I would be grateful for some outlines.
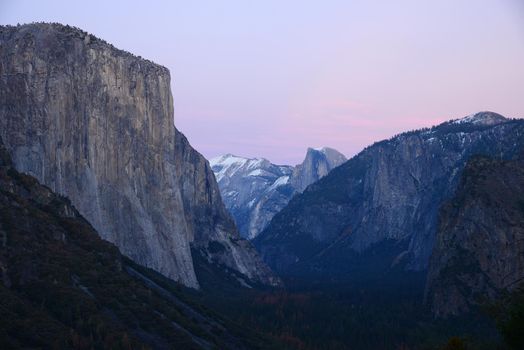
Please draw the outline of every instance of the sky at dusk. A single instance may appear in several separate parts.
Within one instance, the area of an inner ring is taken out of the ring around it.
[[[171,72],[175,109],[175,125],[187,136],[194,147],[209,158],[226,153],[252,157],[264,157],[279,164],[295,164],[301,162],[308,147],[331,146],[351,157],[368,144],[404,131],[426,126],[485,110],[495,111],[509,117],[524,117],[524,0],[490,0],[276,1],[52,1],[0,0],[0,24],[15,24],[35,21],[58,22],[79,27],[121,48],[166,66]]]

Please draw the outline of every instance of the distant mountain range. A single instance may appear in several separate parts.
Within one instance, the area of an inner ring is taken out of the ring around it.
[[[318,149],[308,148],[305,160],[295,167],[287,165],[276,165],[263,158],[250,159],[229,154],[211,159],[210,164],[214,172],[226,207],[232,215],[242,236],[249,239],[255,238],[267,225],[276,213],[280,211],[296,193],[300,193],[309,185],[326,175],[333,169],[347,160],[344,155],[333,149],[325,147]]]
[[[524,121],[505,118],[497,113],[482,112],[468,117],[443,123],[435,127],[403,133],[390,139],[375,143],[297,195],[272,220],[266,229],[253,241],[267,263],[283,276],[298,277],[309,280],[362,282],[372,280],[385,282],[389,279],[399,280],[416,272],[426,274],[437,236],[439,211],[442,204],[454,196],[464,168],[469,159],[477,154],[502,159],[513,159],[520,153],[524,145]]]

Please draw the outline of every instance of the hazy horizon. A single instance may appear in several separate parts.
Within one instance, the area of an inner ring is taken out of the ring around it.
[[[349,157],[373,142],[407,130],[429,126],[485,110],[493,111],[508,117],[524,117],[524,102],[521,85],[524,78],[524,4],[519,0],[407,1],[330,1],[317,5],[313,2],[267,2],[256,4],[238,1],[189,3],[183,2],[94,1],[82,7],[68,1],[7,1],[0,2],[0,24],[15,24],[35,21],[58,22],[79,27],[123,49],[166,66],[171,71],[175,110],[175,124],[189,139],[192,145],[209,159],[227,153],[248,157],[264,157],[276,163],[293,165],[302,161],[308,147],[333,147]]]

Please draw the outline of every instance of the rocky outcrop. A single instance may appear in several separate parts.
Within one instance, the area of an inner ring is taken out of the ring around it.
[[[304,161],[293,169],[293,173],[290,180],[293,187],[297,192],[302,192],[310,185],[326,175],[334,168],[347,161],[346,157],[335,149],[324,147],[319,149],[308,148]]]
[[[219,189],[212,170],[207,160],[199,153],[191,147],[185,136],[176,130],[175,135],[176,141],[175,145],[177,164],[177,171],[185,215],[189,230],[192,234],[191,243],[194,252],[201,255],[208,263],[223,265],[238,272],[247,277],[247,281],[242,280],[241,285],[249,284],[249,279],[256,282],[273,285],[277,285],[281,282],[274,276],[259,256],[252,244],[240,237],[234,222],[224,205],[222,201]]]
[[[344,162],[346,158],[336,150],[328,148],[316,149],[309,148],[304,162],[295,167],[284,165],[275,165],[265,159],[252,159],[240,157],[229,154],[212,159],[210,163],[215,174],[226,206],[234,218],[242,236],[249,239],[256,237],[267,225],[273,217],[277,213],[284,207],[295,194],[301,192],[309,185],[327,174],[330,170]]]
[[[460,120],[447,122],[433,128],[409,132],[370,146],[292,199],[286,207],[276,215],[266,229],[253,241],[266,261],[274,268],[284,274],[302,274],[327,278],[348,278],[364,271],[370,271],[379,265],[376,259],[381,259],[381,274],[376,270],[376,279],[391,268],[424,272],[427,268],[437,229],[438,210],[442,202],[453,195],[464,165],[471,156],[477,154],[495,155],[508,160],[518,153],[524,144],[524,122],[520,120],[510,120],[491,112],[483,112]],[[371,259],[366,254],[380,248],[385,250]]]
[[[435,315],[444,317],[470,311],[475,305],[495,299],[504,292],[513,290],[524,281],[524,159],[508,161],[482,157],[477,157],[468,162],[454,197],[442,206],[439,218],[439,227],[429,269],[426,291],[426,298]]]
[[[87,218],[103,238],[116,244],[122,252],[138,263],[152,268],[171,278],[193,287],[198,287],[191,254],[191,244],[202,247],[208,242],[219,240],[227,247],[239,238],[225,210],[205,160],[191,148],[185,139],[177,134],[173,121],[173,102],[170,90],[170,75],[166,68],[117,49],[105,42],[77,29],[57,24],[32,24],[15,27],[7,26],[0,27],[0,132],[18,170],[32,175],[56,192],[67,196],[83,216]],[[263,272],[255,271],[262,264],[251,251],[238,253],[238,249],[225,250],[219,261],[269,284],[271,278],[267,269]],[[201,218],[196,213],[214,213],[214,218]]]

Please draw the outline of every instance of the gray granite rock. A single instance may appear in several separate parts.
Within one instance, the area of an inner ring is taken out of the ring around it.
[[[166,68],[118,49],[107,43],[78,29],[57,24],[32,24],[15,27],[0,26],[0,133],[18,170],[34,176],[54,191],[68,197],[83,216],[88,219],[103,238],[116,244],[123,253],[139,263],[152,268],[191,287],[198,287],[191,254],[191,245],[202,247],[216,239],[231,248],[216,258],[262,283],[271,283],[273,277],[246,242],[236,245],[230,242],[239,240],[238,234],[222,204],[214,179],[204,158],[194,151],[174,127],[170,75]],[[213,218],[201,217],[209,213],[214,214]],[[248,245],[247,251],[242,251],[242,245]]]
[[[346,157],[335,149],[325,147],[318,149],[308,148],[304,161],[293,169],[293,173],[291,177],[290,182],[295,190],[298,192],[302,192],[310,185],[326,175],[334,168],[347,161]]]
[[[438,228],[435,245],[430,261],[426,290],[426,299],[435,316],[445,317],[470,311],[479,303],[492,301],[505,293],[521,286],[524,280],[524,159],[506,161],[492,158],[478,157],[468,162],[454,197],[444,204],[440,211]]]
[[[223,265],[239,272],[254,282],[272,285],[279,285],[280,281],[268,268],[250,242],[240,237],[233,219],[223,204],[219,189],[212,170],[207,160],[200,154],[192,148],[184,135],[175,130],[176,139],[175,148],[177,163],[177,171],[186,219],[190,232],[192,236],[190,240],[194,251],[203,256],[209,263]]]
[[[331,148],[314,149],[308,148],[304,162],[294,167],[286,165],[275,165],[265,159],[252,159],[240,157],[229,154],[215,158],[210,161],[212,168],[215,173],[225,205],[235,219],[241,235],[246,238],[253,239],[266,227],[273,217],[277,213],[284,207],[295,194],[301,192],[309,185],[327,174],[330,170],[343,163],[346,159],[342,154]]]
[[[377,262],[364,257],[369,249],[387,243],[394,251],[390,260],[382,262],[385,266],[382,273],[395,266],[402,266],[405,270],[426,271],[437,231],[437,216],[441,203],[452,196],[465,164],[472,155],[481,154],[510,158],[517,154],[524,145],[524,121],[507,119],[495,113],[483,112],[463,119],[447,122],[435,127],[405,133],[370,146],[292,199],[288,205],[276,215],[268,226],[254,241],[266,261],[275,269],[284,274],[302,274],[338,278],[347,278],[356,273],[364,271]],[[354,265],[357,260],[360,265],[356,271]]]

